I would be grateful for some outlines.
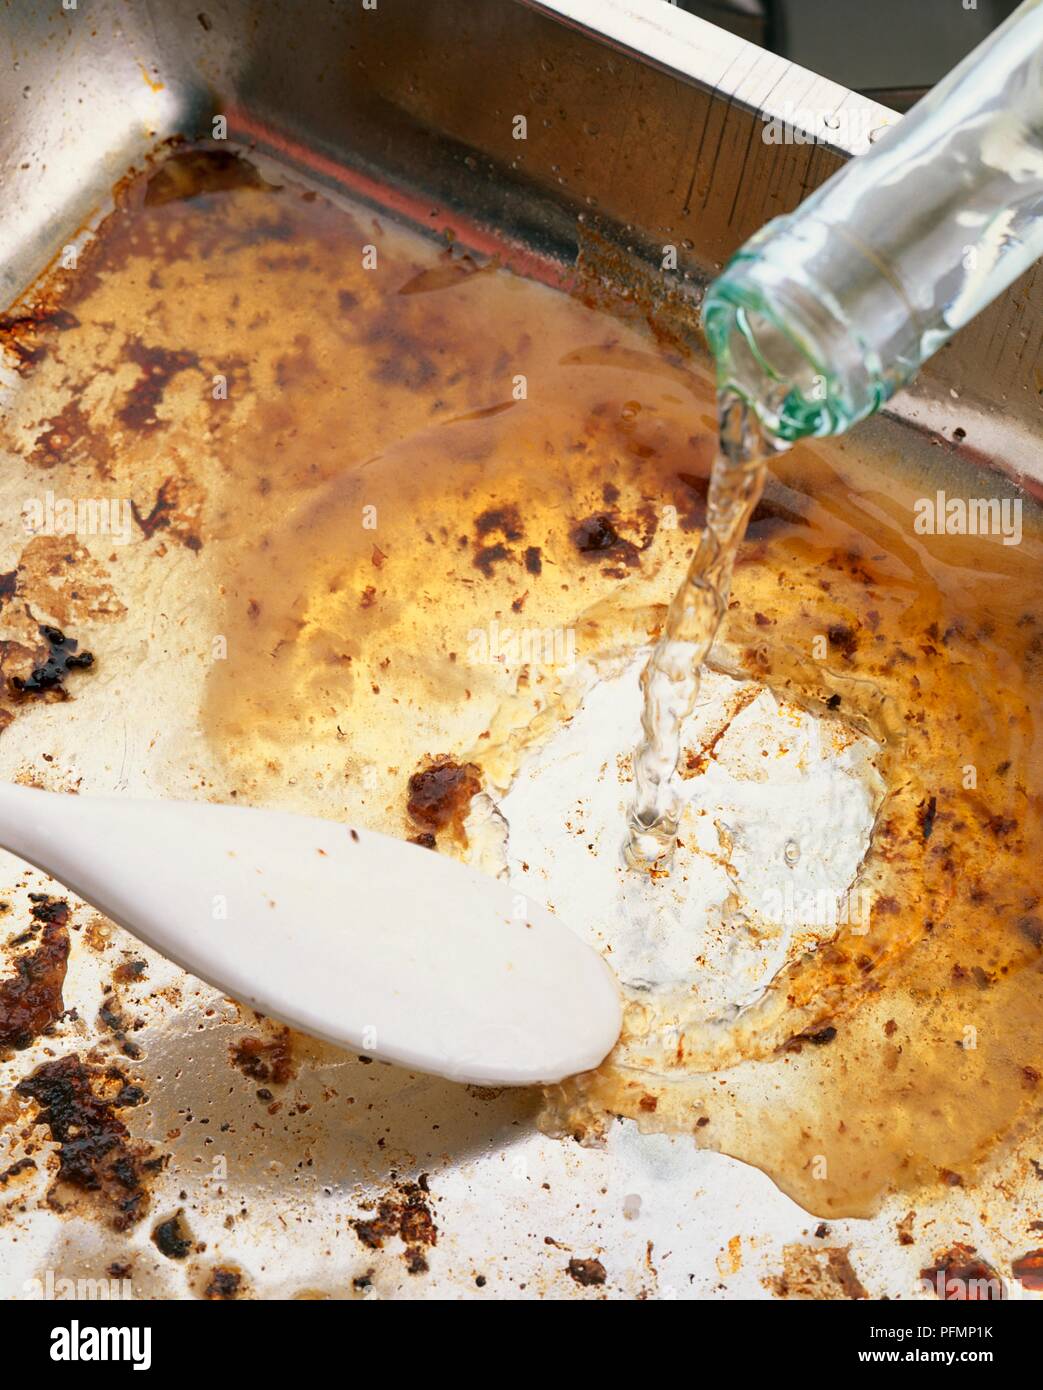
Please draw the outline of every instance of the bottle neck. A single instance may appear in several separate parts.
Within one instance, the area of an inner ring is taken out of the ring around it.
[[[851,161],[791,214],[774,220],[744,246],[708,290],[702,319],[717,364],[719,389],[741,395],[759,415],[765,432],[780,448],[802,437],[842,433],[894,395],[947,339],[1012,283],[1043,251],[1043,0],[1030,0],[866,153]]]

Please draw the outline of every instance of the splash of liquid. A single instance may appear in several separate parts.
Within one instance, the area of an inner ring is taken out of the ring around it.
[[[710,477],[706,523],[687,573],[668,610],[663,630],[642,673],[642,737],[634,755],[634,795],[628,815],[628,836],[624,851],[627,862],[635,869],[669,863],[684,802],[678,771],[682,729],[698,699],[702,669],[725,614],[737,553],[763,488],[768,446],[753,413],[739,396],[728,391],[718,398],[719,446]]]

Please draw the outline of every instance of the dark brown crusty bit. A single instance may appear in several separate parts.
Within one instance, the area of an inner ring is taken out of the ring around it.
[[[572,530],[572,542],[582,555],[595,559],[613,559],[632,569],[640,563],[640,547],[619,533],[612,518],[604,514],[595,514],[579,521]]]
[[[198,534],[192,508],[183,496],[185,490],[182,481],[171,476],[161,483],[151,508],[146,512],[131,498],[131,514],[147,540],[160,532],[179,542],[194,553],[202,550],[202,540]]]
[[[119,421],[131,428],[146,433],[155,430],[160,423],[155,413],[162,400],[166,387],[175,375],[200,365],[196,353],[186,350],[146,345],[132,338],[125,349],[127,359],[139,368],[139,376],[132,386],[127,399],[118,412]]]
[[[30,893],[29,898],[31,905],[31,914],[35,922],[43,924],[51,923],[63,926],[68,924],[71,913],[68,903],[63,899],[56,899],[45,893]]]
[[[512,554],[502,542],[497,542],[476,549],[473,559],[473,564],[488,578],[492,578],[496,564],[510,558]]]
[[[24,1048],[54,1023],[64,1011],[63,993],[69,950],[68,933],[63,921],[46,923],[39,943],[35,949],[20,956],[15,961],[15,976],[0,981],[0,1048]]]
[[[76,318],[70,311],[42,301],[18,313],[7,313],[0,315],[0,350],[11,354],[14,359],[13,368],[21,375],[25,375],[46,356],[53,330],[64,331],[79,325]]]
[[[128,1031],[135,1025],[127,1020],[118,1009],[115,998],[110,992],[103,999],[99,1008],[97,1018],[99,1026],[109,1030],[125,1056],[135,1060],[141,1056],[141,1049],[138,1044],[128,1037]]]
[[[108,1079],[86,1065],[76,1053],[44,1064],[16,1086],[16,1094],[34,1100],[40,1108],[36,1123],[46,1125],[58,1147],[59,1164],[58,1181],[98,1196],[113,1213],[111,1223],[116,1230],[126,1230],[140,1219],[147,1207],[146,1176],[162,1167],[165,1159],[153,1156],[149,1146],[133,1143],[116,1109],[127,1102],[125,1084],[113,1099],[105,1098],[104,1087],[119,1085],[120,1075]]]
[[[1015,1259],[1012,1263],[1012,1272],[1025,1288],[1032,1291],[1043,1292],[1043,1248],[1030,1250],[1024,1255]]]
[[[577,549],[582,553],[601,552],[611,550],[619,541],[619,536],[609,517],[599,514],[585,518],[577,523],[573,531],[573,539]]]
[[[113,980],[117,983],[130,983],[139,979],[147,972],[147,962],[139,959],[133,959],[123,963],[113,970]]]
[[[933,795],[919,804],[918,814],[923,840],[928,840],[932,834],[937,812],[937,798]]]
[[[602,1263],[596,1259],[570,1258],[567,1268],[567,1272],[575,1282],[583,1286],[600,1286],[606,1284],[606,1272]]]
[[[213,1271],[204,1291],[204,1297],[210,1300],[231,1300],[237,1298],[242,1288],[242,1276],[240,1272],[232,1268],[223,1266],[216,1266]]]
[[[837,1028],[831,1025],[817,1030],[811,1030],[794,1036],[786,1042],[781,1050],[800,1053],[805,1042],[814,1046],[823,1046],[833,1041],[837,1035]]]
[[[518,507],[513,503],[504,506],[487,509],[475,519],[475,527],[479,536],[485,536],[498,530],[507,541],[516,541],[522,537],[523,530],[519,515]]]
[[[827,634],[830,645],[838,649],[845,658],[850,658],[858,646],[858,639],[855,630],[848,625],[839,623],[829,626]]]
[[[508,544],[520,540],[524,532],[516,504],[508,504],[503,506],[488,508],[475,518],[475,534],[473,564],[488,578],[493,578],[496,563],[516,559]],[[502,539],[492,539],[497,532]],[[464,537],[462,541],[466,545],[468,540]]]
[[[283,1084],[293,1077],[296,1069],[293,1056],[289,1028],[283,1028],[271,1041],[253,1037],[243,1037],[230,1048],[232,1064],[253,1080]]]
[[[61,463],[84,460],[92,462],[102,477],[112,477],[113,444],[107,433],[96,427],[77,396],[72,396],[57,413],[38,422],[39,432],[36,436],[32,450],[27,456],[29,462],[40,468],[51,469]]]
[[[152,1238],[160,1252],[169,1258],[177,1260],[185,1258],[192,1250],[192,1239],[182,1220],[182,1214],[180,1210],[172,1216],[157,1224],[152,1233]]]
[[[459,764],[447,755],[440,755],[409,778],[407,810],[412,820],[431,833],[452,826],[458,835],[462,834],[462,825],[472,798],[481,788],[481,772],[479,767],[472,763]]]
[[[534,576],[539,576],[542,571],[542,554],[540,546],[528,546],[524,553],[524,561],[525,567],[528,573]]]
[[[429,1203],[429,1192],[426,1175],[421,1175],[416,1182],[399,1182],[378,1201],[374,1216],[356,1219],[351,1224],[362,1244],[370,1249],[381,1249],[387,1239],[398,1236],[405,1246],[403,1256],[408,1272],[414,1274],[426,1272],[428,1268],[425,1250],[437,1244],[437,1229]]]
[[[24,1157],[0,1172],[0,1188],[4,1187],[11,1181],[26,1172],[36,1170],[37,1164],[32,1158]]]
[[[35,667],[27,678],[12,676],[7,681],[9,694],[15,698],[40,697],[48,695],[61,700],[69,698],[64,686],[65,676],[71,671],[88,669],[93,666],[94,656],[90,651],[79,652],[77,640],[68,637],[60,630],[45,624],[39,627],[39,632],[50,648],[49,654],[43,663]]]
[[[1018,826],[1017,818],[1001,815],[992,815],[984,822],[988,829],[996,838],[1001,839],[1011,834]]]

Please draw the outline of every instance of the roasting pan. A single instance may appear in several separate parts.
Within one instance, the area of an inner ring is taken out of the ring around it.
[[[69,6],[26,0],[0,14],[0,301],[15,316],[29,288],[67,251],[87,242],[121,181],[170,141],[224,139],[321,190],[348,194],[536,277],[655,321],[696,353],[699,290],[747,235],[800,199],[899,118],[893,113],[657,0],[373,0],[81,0]],[[122,1053],[148,1099],[124,1114],[129,1130],[165,1156],[151,1180],[148,1217],[121,1231],[87,1211],[48,1204],[48,1145],[36,1146],[33,1165],[0,1177],[0,1293],[7,1298],[61,1297],[64,1288],[97,1297],[414,1298],[704,1298],[846,1295],[844,1283],[812,1264],[785,1284],[795,1250],[840,1249],[862,1295],[927,1298],[918,1276],[937,1249],[960,1241],[1007,1270],[1039,1205],[1030,1190],[952,1191],[919,1212],[916,1242],[895,1239],[900,1210],[821,1225],[755,1169],[677,1136],[645,1134],[622,1122],[596,1147],[546,1137],[535,1125],[540,1097],[528,1092],[485,1093],[305,1045],[274,1115],[257,1102],[267,1074],[229,1065],[229,1051],[245,1033],[269,1043],[277,1034],[78,908],[60,1032],[0,1061],[0,1102],[16,1162],[27,1115],[11,1098],[14,1085],[48,1057],[110,1045],[117,1028],[97,1022],[114,965],[148,957],[147,989],[129,973],[120,1006],[136,1020]],[[0,775],[74,792],[183,796],[228,794],[198,734],[199,671],[187,657],[209,631],[190,599],[192,551],[175,547],[160,560],[142,558],[108,663],[118,674],[63,706],[43,705],[13,722],[0,739]],[[865,446],[932,477],[989,463],[1030,492],[1043,485],[1039,411],[1043,281],[1037,267],[944,349],[886,417],[863,428]],[[426,1212],[439,1232],[419,1271],[404,1258],[401,1235],[366,1243],[357,1225],[380,1215],[381,1205]],[[20,459],[6,457],[0,571],[16,566],[24,540],[17,522],[27,486]],[[3,934],[18,935],[28,894],[50,886],[2,855]],[[155,1239],[156,1223],[180,1215],[192,1239],[188,1258],[169,1259]],[[805,119],[815,139],[770,145],[761,137],[767,120]],[[319,810],[299,784],[317,768],[283,766],[286,805]],[[665,289],[659,261],[665,244],[677,249],[678,272]],[[601,1262],[604,1282],[577,1279],[571,1260]],[[59,582],[89,588],[94,572],[72,566]],[[511,135],[515,113],[528,114],[525,142]],[[20,385],[9,369],[2,388],[9,403]]]

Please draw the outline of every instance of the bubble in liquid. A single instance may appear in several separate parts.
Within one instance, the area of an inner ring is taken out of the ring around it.
[[[800,849],[798,844],[792,840],[788,840],[784,848],[784,858],[786,863],[791,867],[795,866],[798,862],[800,858]]]

